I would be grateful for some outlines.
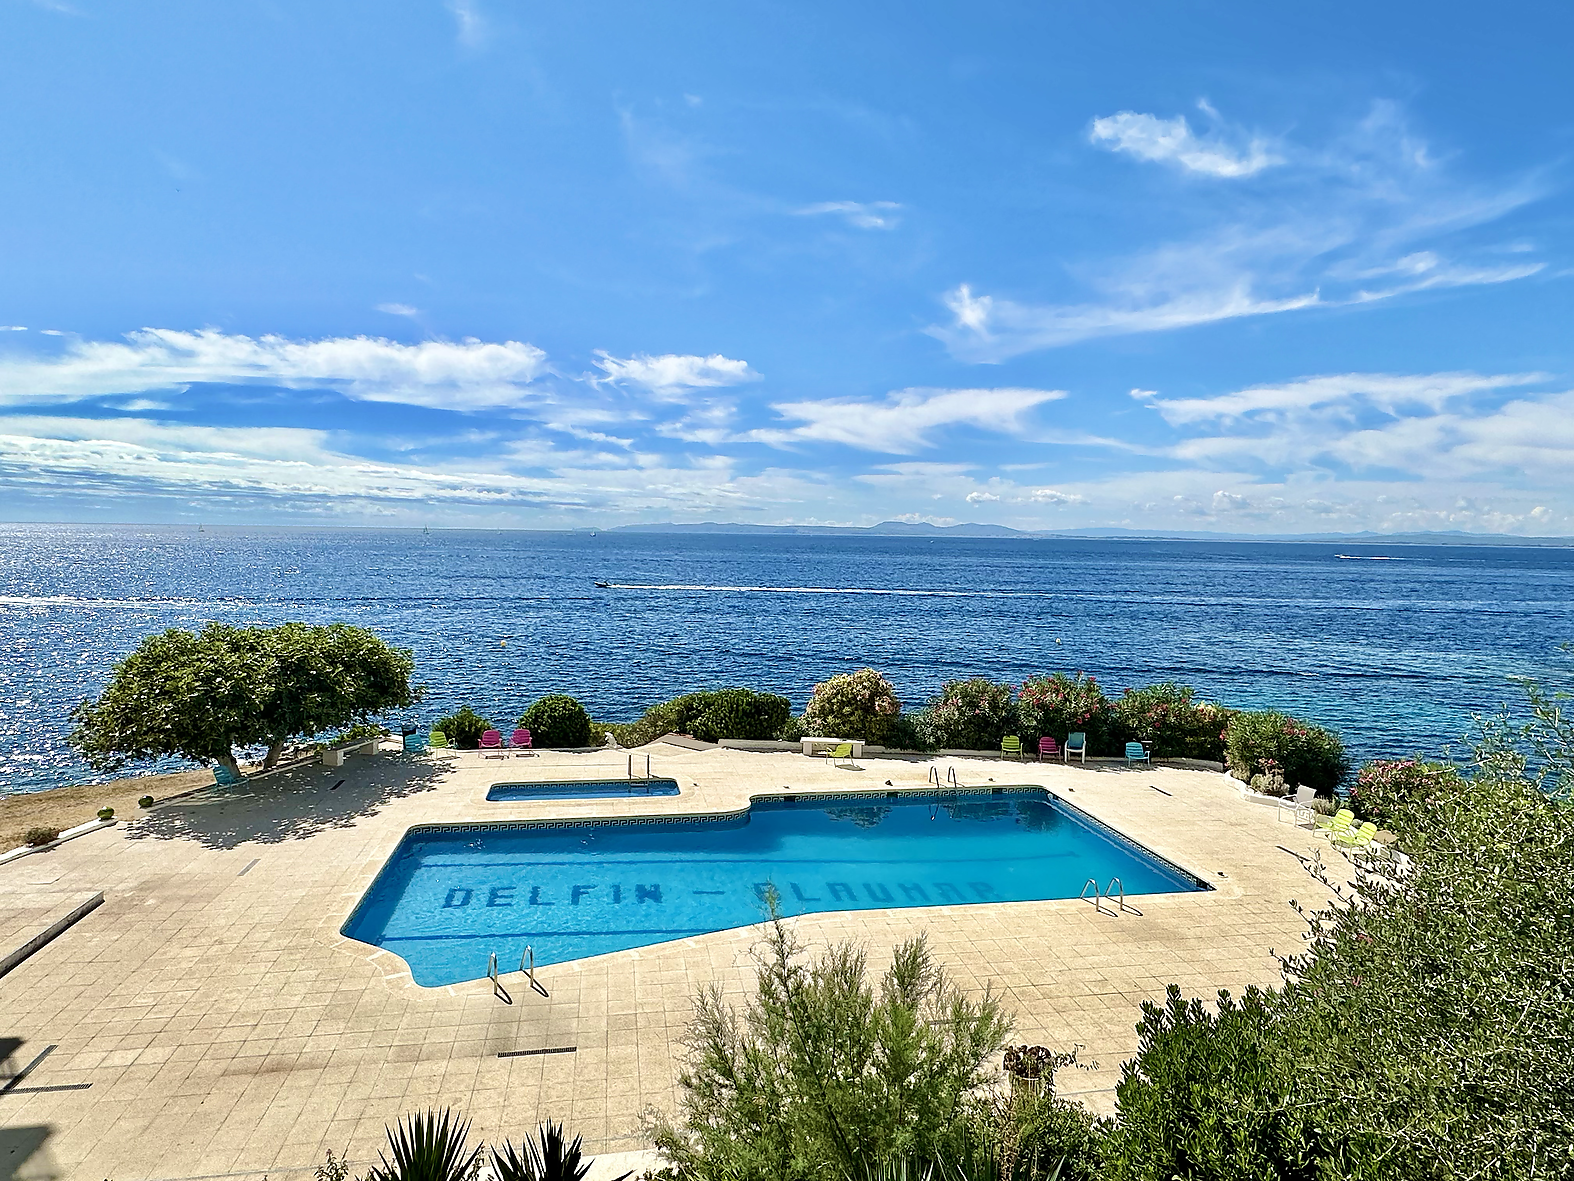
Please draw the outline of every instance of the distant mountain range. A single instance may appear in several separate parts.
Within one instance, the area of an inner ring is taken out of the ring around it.
[[[1260,535],[1217,532],[1144,530],[1097,528],[1030,532],[992,524],[965,523],[946,526],[923,523],[888,521],[869,527],[766,525],[710,522],[686,524],[660,523],[617,526],[602,532],[826,536],[868,536],[944,538],[1031,539],[1055,538],[1082,539],[1176,540],[1335,543],[1378,545],[1574,546],[1574,537],[1528,537],[1455,531],[1384,533],[1376,532]]]

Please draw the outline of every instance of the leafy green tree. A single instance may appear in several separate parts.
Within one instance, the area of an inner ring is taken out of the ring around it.
[[[210,622],[200,633],[174,629],[146,638],[132,654],[117,664],[111,682],[97,698],[82,702],[71,714],[78,725],[69,739],[95,768],[112,771],[135,759],[179,756],[201,762],[216,762],[238,772],[234,751],[237,747],[266,746],[265,768],[275,765],[286,741],[363,723],[386,711],[415,704],[420,692],[410,686],[414,658],[409,650],[392,648],[370,631],[340,623],[317,627],[298,623],[238,628]]]
[[[1257,775],[1276,768],[1288,785],[1309,785],[1321,794],[1328,795],[1349,775],[1349,762],[1341,740],[1334,732],[1299,720],[1277,711],[1231,713],[1224,732],[1226,760],[1231,774],[1248,784]]]
[[[970,1133],[968,1098],[987,1080],[985,1061],[1000,1048],[1011,1025],[995,996],[966,996],[933,962],[922,936],[899,945],[877,989],[867,981],[866,951],[852,943],[832,946],[814,963],[805,962],[802,947],[779,917],[771,923],[758,962],[756,995],[740,1014],[713,984],[700,994],[685,1042],[688,1053],[681,1073],[681,1124],[653,1114],[648,1128],[658,1148],[684,1177],[733,1181],[791,1181],[852,1176],[902,1160],[957,1159]]]
[[[884,744],[902,707],[890,682],[875,669],[865,668],[854,672],[835,675],[816,685],[804,715],[804,723],[811,734],[861,740],[875,744]]]

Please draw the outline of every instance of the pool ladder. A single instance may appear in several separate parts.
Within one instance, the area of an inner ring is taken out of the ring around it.
[[[956,797],[956,793],[961,786],[955,772],[954,766],[947,768],[946,779],[942,781],[939,768],[931,766],[929,770],[928,782],[936,787],[936,795],[931,805],[930,820],[936,819],[941,805],[941,793],[949,790],[954,801]]]
[[[1126,903],[1122,881],[1119,877],[1112,878],[1107,886],[1101,891],[1095,878],[1090,877],[1085,883],[1078,899],[1092,901],[1099,913],[1108,913],[1117,916],[1123,911],[1142,917],[1142,911]],[[1114,898],[1116,905],[1115,909],[1105,912],[1103,902]],[[1090,886],[1092,890],[1091,896],[1089,892]]]
[[[535,973],[533,950],[532,945],[527,945],[521,954],[519,970],[527,979],[532,990],[544,997],[549,997],[549,992],[537,979]],[[507,989],[501,984],[496,951],[489,953],[487,974],[493,985],[495,996],[506,1004],[512,1004],[513,1000]]]
[[[628,780],[632,782],[635,778],[635,759],[632,753],[628,755],[627,776]],[[644,755],[645,761],[645,766],[643,778],[649,780],[652,776],[650,755],[648,753]]]

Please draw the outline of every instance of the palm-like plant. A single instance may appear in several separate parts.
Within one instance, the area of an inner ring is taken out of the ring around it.
[[[548,1121],[539,1126],[535,1140],[525,1139],[517,1152],[511,1142],[505,1142],[501,1150],[495,1147],[491,1151],[493,1170],[496,1181],[581,1181],[589,1172],[591,1161],[583,1158],[581,1149],[582,1137],[577,1137],[570,1143],[566,1143],[562,1125]],[[625,1181],[633,1173],[625,1173],[614,1181]]]
[[[398,1120],[397,1129],[391,1128],[387,1132],[393,1160],[380,1152],[381,1165],[372,1167],[366,1181],[467,1181],[475,1175],[481,1160],[483,1145],[466,1154],[466,1144],[470,1122],[455,1116],[451,1109],[446,1108],[441,1113],[431,1110]]]

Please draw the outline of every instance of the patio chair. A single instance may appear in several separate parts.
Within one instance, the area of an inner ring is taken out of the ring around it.
[[[1087,741],[1085,732],[1075,732],[1068,735],[1062,753],[1064,762],[1069,762],[1069,754],[1078,753],[1081,762],[1085,765]]]
[[[1038,743],[1039,761],[1043,762],[1046,755],[1052,758],[1060,752],[1057,742],[1053,737],[1046,736],[1040,738]]]
[[[846,742],[836,746],[824,757],[835,766],[844,766],[858,769],[852,755],[852,742]]]
[[[245,775],[238,775],[222,764],[215,764],[213,770],[215,782],[219,785],[228,786],[238,785],[245,782]]]
[[[1361,824],[1358,829],[1352,829],[1348,826],[1341,832],[1331,837],[1332,841],[1338,846],[1354,850],[1368,849],[1372,847],[1378,830],[1374,822],[1368,821]]]
[[[1001,758],[1014,757],[1019,761],[1023,761],[1023,751],[1020,736],[1011,735],[1002,737],[1001,746]]]
[[[1149,753],[1140,741],[1132,741],[1125,744],[1125,756],[1128,767],[1137,762],[1150,763]]]
[[[431,748],[438,749],[445,749],[451,746],[444,731],[438,729],[434,729],[429,734],[428,741]]]
[[[509,743],[510,747],[517,751],[529,751],[533,753],[531,731],[522,727],[515,729],[510,737]],[[521,753],[518,757],[525,757]]]
[[[408,753],[420,753],[426,751],[428,744],[428,736],[413,731],[402,736],[403,752]]]
[[[1325,831],[1331,841],[1338,841],[1341,836],[1350,832],[1354,821],[1354,813],[1348,809],[1339,809],[1334,816],[1329,828]]]
[[[503,738],[500,731],[493,729],[488,729],[480,736],[479,745],[484,752],[497,752],[484,754],[484,757],[507,757],[502,751]]]

